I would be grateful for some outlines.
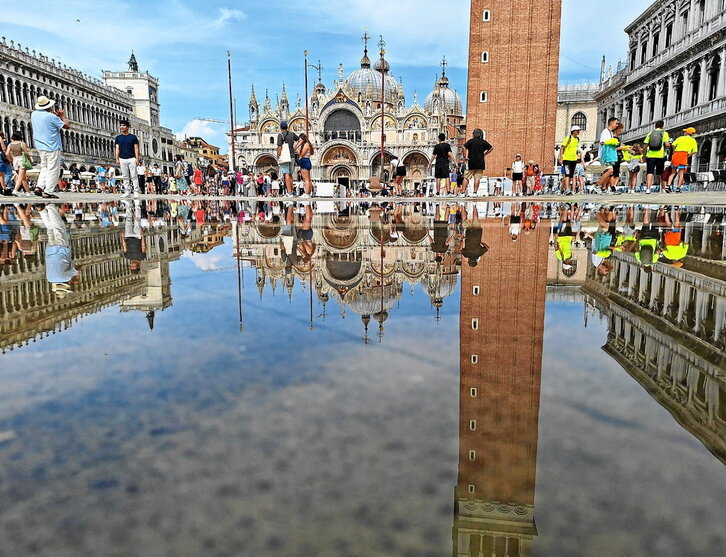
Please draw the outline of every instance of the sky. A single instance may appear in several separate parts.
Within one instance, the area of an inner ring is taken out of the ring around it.
[[[293,108],[298,94],[304,97],[303,50],[310,51],[309,63],[322,62],[324,82],[330,87],[342,62],[345,75],[359,67],[362,50],[361,36],[366,28],[372,37],[371,53],[376,53],[379,36],[383,34],[388,58],[395,78],[402,78],[409,105],[416,90],[421,104],[432,89],[443,54],[448,59],[447,75],[465,103],[468,45],[469,0],[452,0],[443,4],[429,0],[344,0],[333,3],[321,0],[291,3],[238,0],[164,0],[151,2],[136,0],[29,0],[22,10],[0,10],[0,34],[98,78],[103,70],[124,70],[133,49],[141,70],[160,78],[161,123],[180,136],[198,135],[224,148],[224,125],[198,119],[229,120],[226,51],[231,51],[234,94],[238,124],[247,121],[250,89],[254,83],[260,105],[268,89],[273,106],[284,82]],[[603,54],[614,66],[627,50],[627,36],[622,29],[649,5],[651,0],[608,0],[608,18],[598,18],[601,5],[593,0],[563,0],[560,82],[597,81]],[[316,78],[316,70],[310,68],[310,81]]]

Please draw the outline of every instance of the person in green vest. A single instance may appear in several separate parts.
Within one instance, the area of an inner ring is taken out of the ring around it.
[[[683,135],[675,139],[672,144],[673,153],[672,158],[672,164],[678,177],[676,191],[680,192],[685,178],[685,174],[688,169],[691,157],[698,152],[698,145],[696,139],[691,136],[696,133],[696,129],[692,127],[688,127],[683,130]],[[672,174],[669,181],[669,186],[672,182],[675,174]]]
[[[560,210],[560,218],[558,223],[553,230],[553,238],[555,246],[555,255],[558,261],[561,261],[563,274],[566,276],[572,276],[576,272],[577,262],[574,258],[572,249],[574,238],[574,234],[570,217],[570,210],[569,206],[563,206]]]
[[[662,262],[676,266],[681,267],[689,249],[689,244],[684,241],[684,231],[680,223],[680,210],[675,210],[672,219],[669,211],[664,215],[667,228],[663,235],[662,254],[663,258]]]
[[[564,167],[563,185],[560,192],[570,195],[572,192],[572,181],[574,177],[578,159],[581,157],[579,146],[580,144],[579,136],[581,128],[575,125],[571,129],[570,135],[563,139],[558,160],[559,165]]]
[[[647,151],[645,156],[647,168],[646,171],[646,193],[650,194],[655,174],[662,175],[665,169],[666,149],[671,146],[670,137],[668,133],[663,129],[664,121],[660,120],[655,122],[655,129],[648,134],[645,139],[645,144]],[[661,188],[664,185],[661,179]]]
[[[651,268],[654,263],[658,262],[661,251],[660,246],[661,238],[660,229],[655,225],[651,224],[651,208],[644,209],[643,224],[640,230],[636,232],[637,244],[637,250],[635,253],[635,258],[644,268],[645,272],[651,272]]]

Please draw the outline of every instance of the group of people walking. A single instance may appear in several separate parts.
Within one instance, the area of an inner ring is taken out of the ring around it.
[[[558,161],[563,173],[562,188],[563,192],[569,195],[584,191],[583,178],[586,166],[599,162],[603,169],[600,177],[596,184],[602,193],[615,193],[621,184],[622,176],[627,172],[627,191],[633,194],[640,185],[638,181],[644,163],[646,168],[644,189],[646,194],[651,194],[657,175],[661,191],[672,192],[680,192],[683,186],[691,158],[698,152],[698,144],[694,136],[696,129],[692,127],[683,128],[681,135],[673,140],[664,128],[664,121],[656,121],[654,127],[642,142],[622,143],[620,137],[624,130],[624,126],[617,117],[610,117],[600,135],[597,155],[590,162],[585,162],[585,154],[580,148],[580,126],[573,126],[569,135],[562,140]]]

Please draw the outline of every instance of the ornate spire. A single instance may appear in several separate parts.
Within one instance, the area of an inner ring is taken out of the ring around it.
[[[285,83],[283,82],[282,88],[282,92],[281,101],[284,102],[288,102],[288,97],[287,95]]]
[[[368,56],[368,43],[371,37],[368,33],[366,28],[365,32],[361,38],[364,44],[364,55],[361,61],[361,68],[370,68],[371,62]]]
[[[269,96],[267,88],[265,91],[265,99],[263,109],[265,113],[270,113],[272,109],[271,108],[271,102]]]
[[[258,104],[256,97],[254,86],[252,83],[250,101],[250,105],[254,105]]]
[[[134,72],[138,72],[139,70],[138,64],[135,55],[133,51],[132,52],[131,56],[128,62],[129,67],[129,71]]]
[[[448,65],[448,63],[446,59],[446,55],[443,55],[440,65],[442,69],[442,77],[445,77],[446,75],[446,68]]]

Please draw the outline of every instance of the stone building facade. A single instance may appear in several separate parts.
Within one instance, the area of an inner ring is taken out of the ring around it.
[[[494,151],[487,159],[487,174],[491,176],[503,176],[518,152],[525,158],[537,161],[546,173],[553,172],[559,60],[561,0],[472,0],[471,4],[467,104],[467,125],[469,136],[474,128],[483,129],[486,138],[494,147]]]
[[[309,122],[310,138],[315,147],[312,176],[314,180],[335,182],[345,185],[360,185],[380,172],[381,144],[381,129],[385,135],[384,158],[385,167],[395,156],[408,168],[404,187],[412,188],[431,175],[428,166],[439,132],[445,133],[455,152],[464,124],[463,104],[458,94],[450,86],[446,71],[446,60],[442,61],[442,75],[436,81],[432,90],[421,106],[415,93],[412,104],[408,105],[402,84],[392,75],[390,65],[382,56],[374,65],[368,57],[368,36],[364,35],[365,47],[360,67],[346,76],[341,63],[338,69],[338,78],[330,89],[323,83],[320,73],[309,102]],[[235,131],[236,165],[255,171],[265,171],[276,167],[276,142],[280,121],[289,121],[290,130],[296,133],[305,132],[305,110],[301,97],[292,108],[284,84],[274,109],[267,91],[261,107],[253,85],[249,103],[249,124]]]
[[[629,50],[626,62],[619,62],[614,70],[603,62],[600,87],[596,97],[599,108],[598,129],[602,129],[608,118],[614,116],[620,118],[626,126],[621,140],[627,142],[643,141],[655,121],[664,119],[666,129],[674,136],[679,136],[684,128],[691,126],[696,127],[700,150],[694,161],[695,171],[701,171],[722,168],[726,152],[726,87],[726,5],[720,0],[669,0],[654,2],[625,29],[629,37]]]
[[[499,219],[486,219],[482,225],[489,249],[476,267],[462,266],[460,317],[460,369],[459,464],[453,530],[454,556],[507,555],[513,557],[525,557],[531,553],[531,546],[537,532],[534,516],[539,407],[547,279],[549,227],[543,222],[536,230],[513,243],[508,230]]]
[[[63,163],[66,168],[73,163],[88,168],[102,164],[114,164],[114,138],[119,132],[119,120],[129,118],[132,132],[139,136],[141,155],[149,165],[155,163],[168,169],[178,148],[171,130],[159,124],[158,80],[146,72],[140,72],[133,54],[127,72],[104,72],[104,80],[99,80],[3,37],[0,41],[0,127],[8,137],[15,131],[20,131],[33,154],[33,133],[30,117],[37,98],[42,95],[55,100],[57,105],[64,109],[72,127],[62,131],[63,145]]]
[[[594,97],[600,87],[597,83],[561,84],[558,89],[556,129],[555,136],[555,158],[561,146],[561,141],[569,135],[572,126],[577,125],[582,129],[579,136],[581,149],[585,151],[590,149],[598,140],[598,105]]]
[[[715,233],[708,225],[701,227],[688,222],[685,235],[692,249],[682,268],[656,263],[648,274],[630,253],[614,254],[614,268],[607,277],[598,277],[591,264],[583,291],[586,295],[586,315],[597,312],[608,319],[608,339],[603,349],[625,369],[656,401],[670,412],[676,421],[704,444],[713,454],[726,464],[726,374],[724,370],[724,348],[726,344],[726,276],[721,259],[726,247],[721,234]]]

